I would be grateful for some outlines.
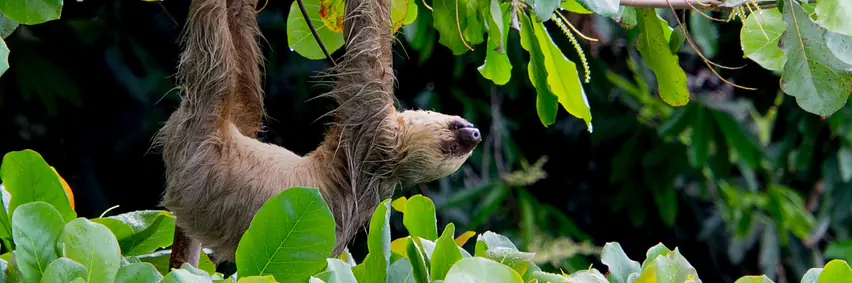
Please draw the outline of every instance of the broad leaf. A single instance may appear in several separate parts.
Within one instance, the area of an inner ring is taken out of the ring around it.
[[[0,170],[0,178],[3,182],[4,186],[11,196],[9,207],[10,218],[14,217],[15,209],[20,205],[36,201],[43,201],[54,207],[60,214],[65,222],[70,221],[78,216],[71,207],[57,174],[36,151],[26,150],[9,152],[4,156]]]
[[[613,279],[618,283],[626,283],[628,277],[631,273],[640,271],[640,266],[639,262],[631,260],[622,249],[619,243],[615,242],[608,242],[603,247],[600,258],[602,263],[608,266]]]
[[[786,30],[782,36],[782,47],[788,60],[784,66],[782,76],[781,87],[784,92],[795,97],[799,106],[806,111],[822,116],[829,116],[845,105],[848,97],[852,90],[852,74],[849,70],[851,66],[838,59],[825,44],[825,33],[830,32],[821,27],[812,20],[798,3],[785,7],[783,16],[787,26]]]
[[[58,237],[64,226],[64,221],[58,212],[48,204],[40,201],[21,205],[12,219],[12,232],[14,240],[17,245],[14,254],[18,267],[25,282],[39,282],[47,266],[58,256],[54,248]]]
[[[518,251],[517,247],[512,243],[510,239],[504,236],[490,231],[485,231],[487,232],[481,234],[477,237],[477,241],[482,241],[486,244],[485,249],[493,249],[499,247],[509,248],[509,249],[514,251]],[[477,256],[481,256],[478,253]]]
[[[10,52],[4,40],[0,39],[0,76],[2,76],[9,68],[8,58]]]
[[[740,41],[744,56],[756,62],[764,68],[775,71],[781,71],[787,59],[784,53],[778,45],[780,39],[786,28],[784,21],[781,14],[777,8],[763,9],[759,12],[751,14],[746,18],[741,30],[740,37]]]
[[[826,32],[825,36],[826,44],[831,51],[833,55],[842,61],[847,64],[852,65],[852,36],[850,36],[832,32]]]
[[[819,283],[840,282],[849,282],[850,278],[852,278],[852,268],[848,265],[846,261],[842,260],[832,260],[825,265],[822,271],[819,275],[817,282]]]
[[[314,37],[305,20],[298,5],[297,1],[292,1],[287,19],[286,30],[287,28],[287,38],[290,49],[307,58],[316,60],[325,58],[325,55]],[[332,31],[324,23],[319,14],[320,0],[304,0],[303,3],[313,26],[329,53],[332,53],[344,45],[344,39],[342,33]]]
[[[595,268],[590,270],[581,270],[577,272],[573,273],[569,276],[569,282],[596,283],[609,283],[606,277],[597,270]],[[658,281],[659,282],[668,282],[663,280]],[[672,281],[675,282],[684,282],[682,281]]]
[[[67,223],[62,230],[56,245],[57,250],[63,256],[78,262],[84,265],[88,271],[89,277],[86,279],[90,282],[113,282],[120,266],[121,258],[120,249],[117,240],[107,227],[97,223],[92,222],[84,218],[78,218]]]
[[[803,283],[817,283],[817,279],[818,280],[820,275],[823,270],[823,268],[810,268],[803,276],[800,282]]]
[[[19,26],[18,22],[15,21],[7,17],[0,12],[0,36],[4,39],[6,38],[13,33],[15,29]],[[1,75],[3,73],[1,72],[0,72]]]
[[[163,279],[160,283],[208,283],[213,281],[210,278],[202,275],[196,274],[184,269],[175,269],[168,273]]]
[[[403,223],[410,235],[423,238],[434,241],[438,238],[435,210],[435,206],[431,199],[428,198],[421,195],[416,195],[407,200],[405,207],[405,212],[403,216]]]
[[[171,246],[173,238],[175,223],[174,216],[166,211],[154,210],[145,210],[141,211],[135,211],[105,218],[96,218],[91,221],[100,223],[108,227],[114,234],[118,240],[121,247],[122,253],[126,256],[132,256],[150,253],[160,248]]]
[[[641,266],[641,270],[645,270],[657,257],[666,255],[671,251],[662,243],[658,243],[658,244],[648,249],[646,253],[646,258]]]
[[[821,0],[816,3],[815,11],[818,17],[821,26],[831,31],[848,35],[852,35],[852,19],[850,19],[850,15],[852,15],[852,1],[844,0]]]
[[[561,0],[531,0],[526,2],[532,6],[532,12],[536,17],[537,21],[543,22],[548,21],[553,13],[560,5]]]
[[[252,219],[249,227],[240,240],[236,252],[236,262],[240,276],[272,275],[280,282],[302,282],[323,269],[326,265],[326,258],[331,254],[335,241],[334,219],[318,189],[298,187],[294,187],[285,190],[265,202]]]
[[[529,62],[527,66],[527,70],[530,81],[537,92],[536,107],[539,118],[544,126],[548,126],[555,123],[556,113],[558,109],[557,98],[548,85],[548,74],[542,49],[538,45],[538,40],[532,26],[532,20],[523,13],[519,13],[521,45],[529,54]]]
[[[469,19],[466,15],[468,14],[466,1],[462,0],[435,0],[432,4],[433,9],[432,13],[433,19],[433,26],[438,31],[439,37],[439,43],[449,48],[454,55],[460,55],[470,50],[465,44],[466,40],[463,36],[463,32],[467,26]],[[474,43],[467,43],[471,45]]]
[[[753,275],[751,276],[744,276],[736,280],[734,283],[774,283],[774,282],[764,275],[756,276],[757,275]]]
[[[61,13],[63,6],[63,0],[0,0],[0,11],[9,18],[19,23],[27,25],[34,25],[43,23],[49,21],[55,20],[60,18]]]
[[[406,253],[412,268],[412,271],[415,282],[420,283],[426,283],[430,282],[428,278],[428,270],[424,255],[421,252],[417,247],[414,240],[410,240],[406,242]]]
[[[577,2],[577,0],[564,0],[560,5],[560,9],[568,10],[569,11],[580,14],[590,14],[594,13],[590,11]]]
[[[120,268],[116,276],[116,283],[135,283],[158,282],[164,278],[151,263],[143,262],[138,263],[132,263]]]
[[[511,267],[519,273],[517,274],[525,274],[532,263],[535,253],[522,252],[504,247],[496,247],[494,248],[490,248],[485,252],[483,257],[499,262],[504,265]]]
[[[83,278],[88,278],[88,276],[86,267],[79,263],[67,258],[59,258],[53,261],[47,266],[40,282],[43,283],[62,283],[69,282],[78,277]],[[32,282],[38,282],[37,280]]]
[[[387,282],[410,283],[415,283],[415,277],[412,268],[411,264],[407,258],[403,258],[396,261],[390,265],[388,272],[388,278]]]
[[[171,249],[165,249],[159,251],[143,255],[136,256],[130,258],[138,260],[138,261],[152,264],[160,274],[167,274],[169,271],[169,261],[171,253]],[[202,249],[199,256],[199,269],[203,270],[211,274],[215,272],[215,266],[207,254]]]
[[[276,283],[275,278],[272,276],[266,275],[268,276],[252,276],[239,278],[236,283]],[[313,282],[313,276],[310,282]]]
[[[367,242],[369,251],[363,262],[354,268],[353,272],[358,282],[385,282],[387,279],[387,271],[390,264],[390,256],[391,252],[390,241],[390,229],[389,225],[390,215],[390,199],[384,199],[377,207],[373,214],[369,224],[369,230]],[[407,203],[405,211],[409,212],[409,208]]]
[[[324,282],[331,283],[355,283],[356,280],[352,271],[352,267],[348,264],[338,259],[328,258],[327,261],[327,272],[330,272],[330,277]]]
[[[391,19],[393,24],[392,27],[392,31],[395,32],[403,25],[406,20],[408,20],[409,10],[412,6],[410,3],[412,1],[417,1],[415,0],[392,0],[391,3]],[[413,19],[410,20],[413,21]]]
[[[489,259],[477,257],[469,257],[456,262],[448,272],[445,282],[462,283],[479,283],[483,282],[494,283],[523,283],[521,276],[512,268]]]
[[[553,94],[557,96],[559,102],[563,107],[567,111],[572,115],[585,121],[590,133],[593,129],[591,121],[592,117],[587,97],[582,86],[576,64],[571,61],[564,55],[548,33],[543,23],[533,23],[534,32],[538,41],[538,46],[542,52],[547,72],[547,82]]]
[[[477,69],[483,77],[490,80],[497,85],[505,85],[510,80],[512,67],[505,49],[506,44],[510,27],[512,7],[510,3],[505,3],[501,5],[498,0],[490,0],[490,6],[488,10],[488,26],[489,24],[486,56],[485,61]]]
[[[683,106],[689,101],[690,95],[687,89],[686,80],[686,76],[682,68],[680,67],[677,55],[671,52],[668,42],[668,38],[671,31],[664,21],[662,21],[653,9],[647,8],[637,9],[639,27],[642,33],[639,37],[637,48],[644,59],[649,68],[653,71],[657,78],[658,90],[663,101],[672,106]]]
[[[600,15],[606,17],[610,17],[615,16],[619,10],[620,0],[577,0],[581,5],[587,9]]]
[[[445,228],[440,238],[436,241],[434,250],[432,253],[430,275],[430,280],[443,280],[452,266],[458,261],[462,259],[462,255],[454,241],[454,224],[449,223]]]

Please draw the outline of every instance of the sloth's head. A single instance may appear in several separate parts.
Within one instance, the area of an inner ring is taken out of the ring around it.
[[[480,132],[469,122],[459,116],[449,115],[430,111],[416,110],[408,110],[399,113],[398,120],[401,129],[400,136],[399,166],[397,174],[404,185],[426,182],[450,175],[459,169],[482,139]]]

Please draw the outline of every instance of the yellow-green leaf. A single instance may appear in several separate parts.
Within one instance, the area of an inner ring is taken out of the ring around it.
[[[653,9],[647,8],[636,9],[639,17],[638,25],[641,31],[637,48],[644,59],[649,68],[653,71],[657,78],[658,90],[663,101],[672,106],[683,106],[689,101],[690,95],[687,88],[686,81],[686,76],[682,68],[680,67],[677,55],[671,52],[666,34],[671,32],[670,28],[664,24]]]
[[[761,12],[751,14],[746,18],[740,34],[740,41],[744,56],[756,62],[764,68],[775,71],[781,71],[787,59],[782,50],[778,46],[779,41],[786,28],[785,24],[780,13],[776,7],[770,9],[762,9]]]
[[[287,38],[290,49],[309,59],[324,59],[325,55],[314,37],[305,20],[298,5],[297,1],[293,1],[291,5],[287,19]],[[344,45],[344,41],[342,33],[331,30],[323,21],[319,14],[320,8],[320,0],[304,0],[303,3],[313,26],[329,53],[332,53]]]

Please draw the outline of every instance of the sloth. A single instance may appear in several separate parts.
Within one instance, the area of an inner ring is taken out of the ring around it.
[[[365,225],[381,200],[391,197],[396,187],[428,182],[450,175],[458,170],[481,140],[480,132],[468,121],[458,116],[422,110],[398,110],[395,105],[391,47],[394,40],[390,21],[389,0],[347,0],[345,4],[344,33],[345,52],[340,62],[319,74],[332,88],[320,96],[330,98],[337,106],[326,115],[332,116],[323,140],[314,151],[302,156],[280,146],[260,141],[258,136],[265,118],[261,80],[263,58],[257,40],[261,36],[256,19],[257,0],[192,0],[180,43],[182,49],[176,75],[182,102],[156,135],[154,145],[160,147],[166,170],[166,187],[161,204],[176,216],[176,226],[170,266],[178,267],[185,261],[197,266],[201,245],[212,250],[215,263],[234,262],[237,244],[257,211],[270,198],[288,188],[299,186],[318,188],[334,217],[336,241],[332,254],[339,255],[359,229]]]

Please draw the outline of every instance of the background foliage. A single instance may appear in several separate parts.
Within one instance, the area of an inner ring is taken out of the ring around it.
[[[724,80],[757,90],[739,89],[716,78],[689,42],[679,46],[676,28],[669,35],[651,10],[643,10],[634,19],[601,13],[561,12],[569,23],[598,42],[577,39],[589,64],[588,72],[570,37],[558,36],[563,28],[534,11],[520,16],[519,30],[503,28],[505,56],[513,69],[481,67],[492,52],[491,30],[481,30],[471,52],[442,39],[442,11],[442,1],[429,2],[434,10],[428,13],[422,1],[412,1],[418,12],[416,19],[404,18],[395,60],[400,85],[397,94],[403,107],[418,107],[462,115],[480,127],[486,139],[458,175],[399,192],[405,196],[424,194],[435,201],[439,227],[453,221],[456,231],[498,231],[526,250],[536,252],[535,262],[571,273],[594,264],[603,270],[597,253],[606,242],[618,241],[631,258],[642,258],[643,252],[657,243],[680,247],[705,282],[731,282],[743,274],[765,274],[774,280],[798,281],[810,267],[823,266],[828,260],[852,256],[849,225],[852,172],[852,136],[845,127],[852,110],[842,108],[849,93],[847,57],[848,38],[828,33],[852,30],[833,25],[829,4],[843,1],[825,1],[775,13],[765,7],[761,18],[743,13],[743,21],[715,22],[692,11],[683,15],[689,36],[704,57],[723,66],[745,66],[739,69],[713,68]],[[5,134],[0,147],[5,152],[33,147],[67,179],[76,197],[76,215],[94,218],[116,204],[110,214],[156,208],[163,186],[162,163],[156,152],[148,152],[151,137],[179,101],[171,78],[178,58],[177,38],[189,1],[160,1],[64,2],[61,19],[33,25],[21,24],[4,40],[10,51],[9,68],[0,79],[0,128]],[[330,107],[326,101],[303,102],[324,90],[310,83],[309,77],[328,65],[287,49],[298,45],[292,41],[293,4],[272,1],[258,15],[265,38],[267,108],[272,118],[264,139],[305,154],[321,140],[324,121],[313,121]],[[559,49],[578,72],[565,77],[581,85],[595,124],[592,134],[582,116],[568,111],[542,111],[536,106],[545,88],[554,93],[552,82],[531,80],[529,74],[542,68],[526,65]],[[689,104],[667,101],[660,69],[671,70],[671,53],[684,73],[683,87],[689,92]],[[780,51],[765,42],[796,42],[788,19],[795,13],[806,13],[817,22],[801,22],[801,51],[786,43]],[[784,93],[826,98],[813,108]],[[664,35],[645,43],[641,34],[656,24]],[[368,253],[364,236],[351,249],[357,259]],[[655,10],[672,27],[678,26],[670,10]],[[399,219],[390,219],[394,239],[404,228]],[[798,60],[785,59],[793,54],[819,54]],[[550,33],[553,46],[541,41],[538,35]],[[794,66],[812,75],[788,75]],[[709,14],[724,19],[730,16],[726,11]],[[324,19],[312,16],[315,26]]]

